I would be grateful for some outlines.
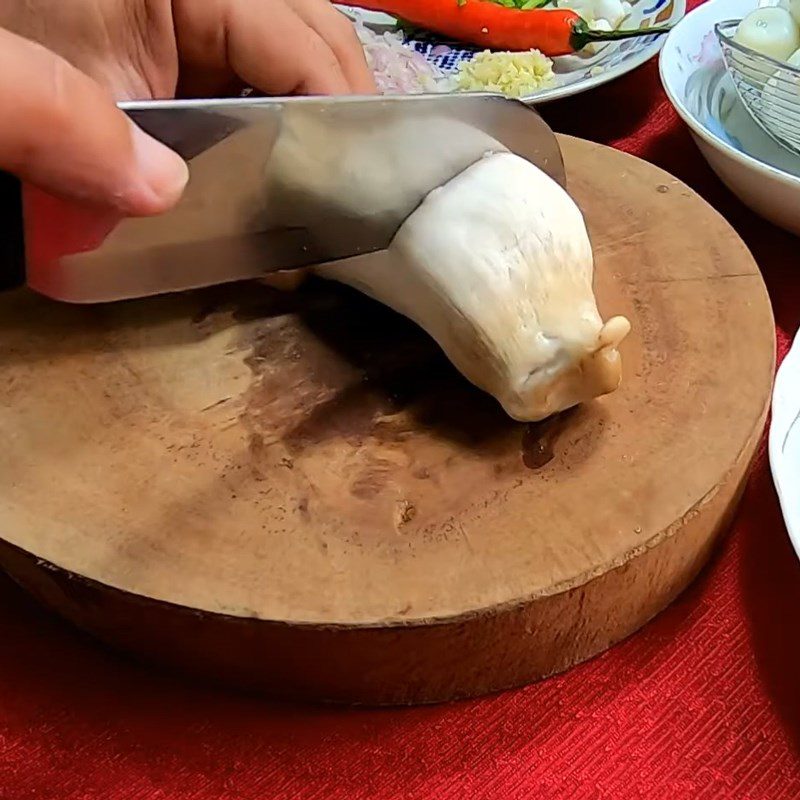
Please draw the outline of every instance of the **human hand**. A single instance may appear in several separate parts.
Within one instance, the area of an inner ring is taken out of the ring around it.
[[[0,118],[0,166],[52,193],[132,215],[155,214],[170,208],[180,196],[189,174],[180,158],[135,127],[114,104],[114,100],[236,94],[247,85],[266,94],[334,94],[375,92],[375,88],[352,25],[325,0],[55,0],[0,4],[0,79],[0,98],[6,111]]]

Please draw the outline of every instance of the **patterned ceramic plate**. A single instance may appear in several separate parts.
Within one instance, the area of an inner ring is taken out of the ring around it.
[[[556,77],[552,85],[522,99],[530,104],[539,104],[575,95],[611,81],[633,70],[658,53],[662,46],[665,36],[636,38],[606,45],[592,55],[572,55],[555,58],[553,67]],[[669,25],[677,23],[685,14],[686,0],[629,0],[632,6],[631,14],[623,24],[625,28],[639,29],[656,25]],[[459,62],[472,58],[476,50],[468,48],[453,50],[445,54],[438,54],[439,41],[427,39],[407,39],[406,44],[414,48],[446,73],[456,72]],[[361,11],[346,5],[338,5],[348,15],[359,14],[366,25],[376,30],[386,30],[394,27],[396,21],[387,15]]]
[[[800,471],[800,336],[798,336],[783,361],[776,377],[772,403],[772,419],[769,436],[769,458],[773,479],[788,532],[796,552],[800,555],[800,495],[797,488]]]

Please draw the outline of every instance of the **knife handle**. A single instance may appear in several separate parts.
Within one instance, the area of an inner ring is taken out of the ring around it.
[[[25,256],[22,199],[22,185],[18,178],[0,170],[0,291],[17,288],[25,284]]]

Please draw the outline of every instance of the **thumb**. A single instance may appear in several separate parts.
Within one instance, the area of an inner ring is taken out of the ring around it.
[[[0,168],[16,174],[20,179],[62,198],[116,210],[125,215],[145,216],[165,212],[177,202],[188,179],[188,168],[180,157],[136,127],[97,83],[52,52],[35,43],[0,29],[0,147]]]

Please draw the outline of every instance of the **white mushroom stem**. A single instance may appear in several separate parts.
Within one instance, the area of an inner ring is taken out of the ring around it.
[[[436,340],[453,363],[472,383],[495,396],[511,417],[532,422],[618,388],[621,377],[621,362],[617,348],[631,328],[627,320],[616,316],[603,325],[592,290],[593,264],[591,245],[581,213],[569,195],[547,175],[526,160],[509,153],[488,155],[430,194],[402,226],[388,250],[315,268],[319,275],[351,285],[417,322]]]

